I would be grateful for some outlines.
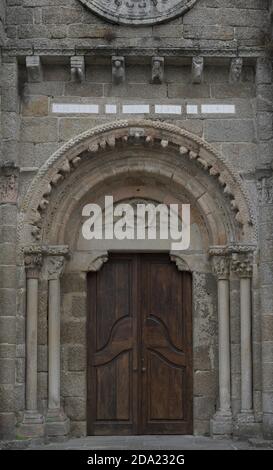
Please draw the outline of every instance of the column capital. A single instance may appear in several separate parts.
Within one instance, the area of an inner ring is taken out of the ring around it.
[[[217,255],[218,256],[213,256],[212,260],[212,264],[213,272],[219,280],[227,280],[229,279],[230,271],[230,260],[228,256],[224,255],[221,256]]]
[[[43,257],[41,253],[31,253],[33,254],[27,253],[29,254],[25,254],[25,256],[24,260],[27,278],[32,279],[37,279],[39,276],[39,274],[43,264]]]
[[[247,253],[234,253],[232,254],[231,263],[231,270],[235,273],[241,278],[251,278],[253,273],[253,253],[249,252]]]
[[[216,246],[210,248],[209,252],[210,258],[211,256],[212,266],[213,272],[219,280],[227,280],[229,279],[230,271],[230,255],[227,246]]]
[[[60,277],[63,271],[65,263],[65,256],[61,255],[54,255],[52,256],[47,256],[46,259],[46,269],[48,280],[58,280]]]

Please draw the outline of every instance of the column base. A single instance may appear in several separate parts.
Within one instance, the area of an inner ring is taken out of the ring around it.
[[[41,415],[36,411],[25,411],[24,415],[23,420],[19,426],[19,428],[18,433],[20,437],[27,438],[41,438],[45,436],[45,426],[44,417]]]
[[[255,417],[253,411],[246,411],[238,414],[235,419],[234,424],[234,435],[237,437],[244,438],[248,438],[260,436],[261,426],[259,423],[255,422]]]
[[[230,437],[233,433],[233,424],[232,413],[227,411],[225,412],[221,411],[217,411],[211,420],[210,425],[210,433],[213,438],[221,438]]]
[[[46,419],[46,433],[49,438],[54,438],[54,440],[59,439],[65,439],[68,437],[70,430],[70,421],[67,417],[62,410],[48,410],[47,416]]]

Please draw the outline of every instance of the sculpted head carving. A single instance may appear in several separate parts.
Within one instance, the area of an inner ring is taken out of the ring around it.
[[[106,20],[119,24],[146,25],[165,22],[170,19],[181,15],[190,9],[195,4],[197,0],[79,0],[93,12],[101,16]]]

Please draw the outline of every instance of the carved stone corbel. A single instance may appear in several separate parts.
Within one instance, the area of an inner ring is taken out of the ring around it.
[[[231,84],[240,82],[242,78],[243,64],[243,59],[241,58],[234,58],[231,60],[230,69],[230,73],[229,80]]]
[[[164,80],[164,57],[153,57],[152,60],[152,76],[151,83],[154,84],[162,84]]]
[[[29,82],[33,82],[33,83],[37,82],[41,82],[43,78],[42,67],[40,56],[32,55],[34,56],[27,56],[26,59],[26,64],[28,79]]]
[[[112,59],[112,82],[116,85],[120,84],[125,82],[125,58],[121,56],[113,56]]]
[[[192,62],[192,83],[195,84],[201,84],[203,80],[204,64],[204,58],[200,56],[195,56],[197,57],[193,57]]]
[[[81,82],[85,80],[85,60],[84,56],[72,56],[70,60],[71,72],[71,77],[72,81],[77,81]]]
[[[185,272],[191,272],[191,271],[187,263],[183,258],[181,255],[177,254],[170,253],[170,257],[171,261],[175,263],[177,267],[178,271]]]
[[[98,255],[97,253],[95,256],[91,261],[89,264],[88,269],[88,271],[92,272],[96,272],[100,270],[105,263],[108,262],[109,257],[107,252],[105,252]]]

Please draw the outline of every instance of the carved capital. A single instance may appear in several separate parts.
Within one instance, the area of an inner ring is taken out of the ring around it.
[[[16,204],[17,200],[18,192],[18,184],[19,168],[15,166],[14,162],[5,162],[0,165],[0,204],[5,204],[7,203]]]
[[[43,263],[43,257],[42,253],[35,253],[31,254],[29,253],[25,255],[24,261],[25,265],[26,273],[28,279],[35,279],[39,278],[40,271],[42,267]]]
[[[58,280],[60,277],[63,271],[65,263],[65,257],[63,256],[48,256],[47,259],[47,264],[46,266],[48,279],[51,280]]]
[[[231,267],[232,271],[242,278],[251,278],[253,273],[253,253],[233,253],[232,256],[231,263]]]
[[[221,256],[217,255],[212,257],[212,264],[213,272],[219,281],[220,280],[227,280],[229,279],[230,271],[230,259],[227,255]]]

